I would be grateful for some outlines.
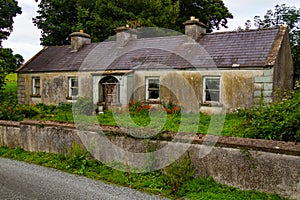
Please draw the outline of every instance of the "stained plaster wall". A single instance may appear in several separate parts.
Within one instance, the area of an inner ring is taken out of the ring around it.
[[[233,109],[241,107],[248,107],[254,104],[254,79],[258,76],[263,76],[265,70],[240,70],[236,70],[200,71],[147,71],[136,71],[134,75],[135,88],[134,99],[139,100],[146,101],[145,96],[145,84],[146,77],[153,76],[160,77],[160,85],[161,83],[160,92],[160,100],[164,102],[173,101],[173,102],[182,106],[186,112],[198,112],[199,110],[208,113],[214,112],[220,108],[222,111],[231,112]],[[221,105],[217,107],[211,106],[203,105],[202,92],[203,94],[202,81],[204,76],[219,76],[221,79]]]
[[[42,73],[22,74],[18,74],[18,97],[19,103],[32,104],[42,103],[49,104],[57,104],[61,102],[67,102],[72,101],[68,97],[68,77],[78,77],[79,85],[78,92],[80,96],[88,96],[92,97],[92,76],[87,72],[61,72],[59,73]],[[36,97],[32,96],[32,77],[40,77],[40,83],[41,93],[40,97]]]

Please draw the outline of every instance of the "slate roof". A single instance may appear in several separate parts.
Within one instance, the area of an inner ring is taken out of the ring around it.
[[[287,29],[282,27],[274,29],[255,30],[235,32],[228,32],[204,34],[197,43],[184,35],[176,36],[148,38],[144,38],[130,41],[122,48],[114,41],[103,42],[86,45],[77,52],[71,52],[71,46],[54,46],[46,47],[21,67],[17,71],[21,73],[32,72],[79,71],[80,70],[87,71],[116,70],[128,70],[140,68],[144,69],[171,68],[175,69],[204,68],[231,68],[233,64],[239,64],[240,68],[247,67],[264,67],[273,63],[273,64],[279,49],[275,44],[281,44],[283,33]]]

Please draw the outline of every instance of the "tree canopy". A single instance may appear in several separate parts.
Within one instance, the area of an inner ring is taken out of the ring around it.
[[[18,5],[17,1],[13,0],[0,0],[0,90],[2,90],[5,84],[5,79],[6,75],[10,73],[15,71],[16,68],[20,66],[23,62],[24,61],[21,55],[18,54],[14,55],[12,50],[7,48],[2,48],[2,41],[7,39],[13,29],[13,22],[14,24],[13,18],[18,14],[22,14],[21,9]]]
[[[12,50],[8,48],[0,48],[0,90],[2,90],[5,85],[5,80],[7,74],[12,73],[20,66],[21,66],[24,61],[22,56],[18,54],[16,54],[14,55]]]
[[[255,16],[254,19],[254,26],[259,29],[264,28],[269,28],[278,26],[283,25],[287,25],[290,31],[290,36],[291,48],[293,57],[293,61],[295,70],[295,76],[296,78],[300,78],[300,10],[293,6],[288,6],[285,4],[281,4],[283,5],[276,5],[274,10],[268,10],[262,19],[260,16]],[[251,22],[252,21],[248,20],[245,24],[247,29],[251,26]]]
[[[18,5],[18,2],[17,2],[13,0],[0,0],[0,48],[1,46],[2,40],[3,40],[7,39],[11,32],[12,32],[14,20],[13,19],[17,14],[21,14],[22,13],[21,9]]]
[[[208,26],[208,31],[212,31],[212,29],[219,29],[221,26],[226,27],[227,19],[233,17],[221,0],[92,0],[42,0],[39,4],[38,16],[33,19],[34,24],[42,31],[41,44],[47,46],[69,44],[69,34],[75,31],[82,29],[91,35],[94,42],[102,41],[115,34],[114,29],[119,26],[128,24],[133,27],[151,27],[155,26],[179,31],[183,31],[183,22],[189,19],[190,16],[195,16]]]

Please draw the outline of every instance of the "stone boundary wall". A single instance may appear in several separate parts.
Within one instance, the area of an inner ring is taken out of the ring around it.
[[[289,198],[300,199],[300,144],[292,142],[286,142],[259,140],[228,137],[219,137],[218,141],[209,154],[200,159],[199,150],[206,147],[202,144],[205,136],[201,135],[195,137],[192,144],[189,149],[193,165],[195,168],[197,176],[212,177],[218,182],[246,190],[256,190],[271,193],[275,193]],[[80,135],[81,133],[71,124],[52,122],[26,121],[20,122],[0,121],[0,146],[16,147],[20,147],[26,150],[34,152],[39,151],[57,153],[67,153],[66,147],[70,148],[76,143],[83,146]],[[134,152],[146,152],[146,145],[145,140],[132,138],[124,135],[118,127],[102,126],[101,128],[107,135],[111,142],[124,149]],[[173,135],[170,133],[165,133],[162,137],[161,145],[169,144],[176,145],[178,144],[167,141]],[[94,134],[100,126],[96,126],[87,131]],[[152,144],[158,144],[154,140]]]

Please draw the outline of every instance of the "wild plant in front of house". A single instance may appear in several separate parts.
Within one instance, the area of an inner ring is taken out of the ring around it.
[[[86,115],[90,116],[94,113],[96,109],[93,103],[93,99],[90,97],[80,97],[78,98],[77,98],[75,103],[73,105],[73,113],[76,115]]]
[[[242,122],[239,126],[234,127],[234,132],[243,134],[243,137],[252,138],[273,140],[288,141],[300,141],[300,91],[297,91],[292,98],[281,101],[277,101],[273,103],[269,104],[264,104],[262,103],[251,109],[243,111],[244,117],[243,115],[244,120]]]
[[[179,189],[181,185],[188,181],[193,179],[194,174],[194,170],[192,166],[192,162],[189,153],[187,152],[178,160],[173,163],[167,167],[165,169],[166,176],[169,178],[170,182],[173,187],[171,192],[172,194],[176,193]]]

